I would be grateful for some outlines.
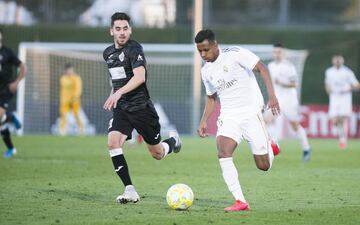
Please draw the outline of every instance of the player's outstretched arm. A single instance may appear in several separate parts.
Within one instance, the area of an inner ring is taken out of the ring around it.
[[[271,110],[273,115],[277,115],[280,113],[280,109],[278,101],[275,95],[271,79],[269,72],[265,65],[260,61],[255,65],[254,69],[255,69],[259,71],[267,89],[269,99],[268,106]]]
[[[216,94],[215,94],[211,96],[207,96],[203,114],[199,125],[197,131],[199,136],[203,138],[207,136],[208,136],[207,131],[207,121],[210,116],[214,110],[216,103]]]

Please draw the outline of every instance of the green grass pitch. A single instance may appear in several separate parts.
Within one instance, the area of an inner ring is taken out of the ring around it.
[[[119,205],[115,203],[116,196],[122,192],[123,188],[113,169],[106,147],[106,136],[86,137],[35,136],[13,137],[19,153],[12,159],[0,159],[0,225],[78,224],[83,225],[90,224],[119,225],[139,224],[150,225],[166,224],[171,225],[204,224],[275,224],[316,224],[337,225],[360,224],[360,140],[351,140],[347,150],[339,151],[336,140],[311,140],[312,150],[312,160],[304,164],[301,157],[302,153],[299,144],[296,140],[281,141],[282,152],[275,160],[271,172],[263,172],[257,169],[247,145],[241,143],[234,156],[244,194],[251,206],[252,211],[229,213],[224,213],[223,208],[232,204],[233,200],[223,180],[216,154],[215,139],[183,138],[183,149],[178,155],[173,154],[160,161],[153,160],[144,144],[131,148],[126,147],[125,152],[133,182],[143,200],[136,204]],[[187,211],[175,211],[168,208],[165,197],[168,188],[174,183],[186,183],[192,188],[195,196],[194,205]]]

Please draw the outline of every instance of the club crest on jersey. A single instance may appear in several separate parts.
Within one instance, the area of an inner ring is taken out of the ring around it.
[[[119,59],[122,63],[123,62],[125,57],[124,52],[123,52],[119,55]]]
[[[143,61],[143,57],[139,54],[137,58],[137,61]]]
[[[228,69],[226,65],[225,66],[224,64],[223,69],[224,72],[228,72]]]

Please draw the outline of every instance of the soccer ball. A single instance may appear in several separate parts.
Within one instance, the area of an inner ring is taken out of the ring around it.
[[[167,193],[166,198],[168,204],[171,209],[182,210],[188,209],[191,206],[193,202],[194,196],[192,191],[190,187],[184,184],[175,184],[170,187]]]

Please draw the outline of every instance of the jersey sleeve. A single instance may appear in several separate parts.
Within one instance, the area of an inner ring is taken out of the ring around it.
[[[75,84],[75,91],[74,89],[75,94],[74,92],[75,97],[80,97],[82,93],[82,80],[80,76],[78,75],[76,75]]]
[[[293,64],[289,62],[288,67],[288,79],[289,83],[295,83],[297,86],[298,82],[298,78],[296,69],[294,65]]]
[[[204,85],[206,93],[206,95],[210,96],[216,93],[216,90],[214,86],[212,85],[211,84],[205,77],[202,71],[202,81]]]
[[[146,61],[145,56],[143,50],[141,46],[137,47],[134,47],[131,51],[129,57],[132,68],[134,69],[138,67],[142,66],[146,67]]]
[[[107,59],[107,50],[106,48],[103,52],[103,58],[105,62]]]
[[[253,70],[257,63],[259,62],[260,58],[252,52],[247,49],[239,47],[235,47],[233,51],[234,57],[235,60],[241,65],[246,68],[250,70]]]
[[[330,85],[330,78],[328,77],[330,77],[329,73],[330,75],[330,72],[328,68],[325,72],[325,83],[326,85]]]
[[[356,86],[359,82],[356,78],[355,74],[354,74],[350,69],[348,74],[349,78],[349,81],[352,86]]]
[[[11,49],[9,49],[9,61],[14,65],[18,67],[21,63],[20,59],[15,55]]]

